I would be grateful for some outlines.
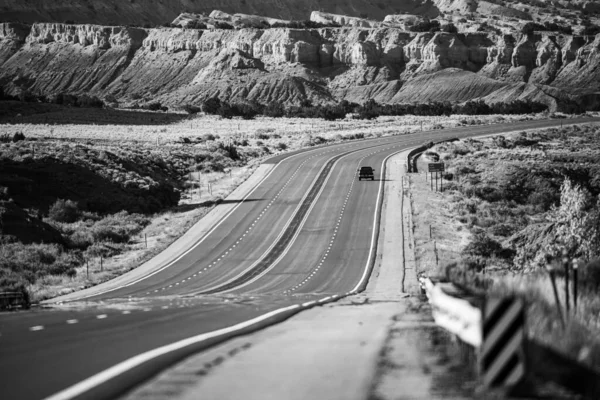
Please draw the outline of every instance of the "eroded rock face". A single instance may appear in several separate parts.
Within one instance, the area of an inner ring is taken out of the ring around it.
[[[376,28],[382,26],[382,23],[379,21],[364,19],[365,18],[352,17],[345,15],[341,15],[328,13],[317,11],[313,11],[310,16],[310,21],[325,24],[335,23],[341,26],[359,27]]]
[[[140,47],[142,37],[146,35],[143,30],[134,28],[114,27],[107,27],[95,25],[77,25],[55,24],[34,24],[26,40],[27,43],[35,43],[46,44],[55,42],[62,43],[79,44],[83,46],[88,46],[92,45],[100,49],[106,49],[116,46],[129,46]]]
[[[414,33],[395,28],[366,28],[354,27],[311,29],[235,29],[231,30],[166,28],[150,29],[60,24],[35,24],[31,26],[0,24],[0,83],[7,93],[18,94],[22,89],[48,95],[64,92],[93,94],[102,97],[112,95],[125,104],[162,100],[168,105],[180,105],[184,101],[194,102],[215,95],[226,99],[246,96],[267,101],[278,93],[288,101],[301,100],[307,90],[319,101],[333,101],[335,93],[352,93],[351,98],[361,98],[360,90],[394,101],[402,97],[389,95],[393,89],[421,76],[441,71],[469,71],[485,78],[478,81],[478,89],[451,97],[463,99],[465,93],[487,93],[482,87],[493,80],[503,85],[522,83],[548,85],[582,94],[600,91],[600,37],[562,36],[539,34],[524,36],[478,32],[468,33]],[[451,81],[448,74],[438,74],[436,79],[443,79],[443,85]]]

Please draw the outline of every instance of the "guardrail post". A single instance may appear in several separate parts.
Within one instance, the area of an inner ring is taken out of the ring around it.
[[[527,371],[524,345],[525,341],[525,314],[522,300],[513,297],[503,298],[489,297],[485,300],[483,308],[482,341],[480,362],[481,378],[485,388],[501,387],[513,391],[524,379]]]

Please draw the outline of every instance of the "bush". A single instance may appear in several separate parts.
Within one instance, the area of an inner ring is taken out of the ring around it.
[[[218,98],[214,97],[216,98],[211,98],[205,101],[202,105],[202,110],[207,114],[216,115],[221,106],[221,102]]]
[[[421,22],[420,22],[408,28],[410,31],[417,32],[432,32],[439,31],[440,29],[440,25],[439,21],[435,20],[429,21],[431,20],[426,20]]]
[[[271,103],[263,108],[263,115],[270,117],[282,117],[285,115],[286,111],[284,107],[281,103]]]
[[[22,141],[25,140],[25,136],[21,131],[17,132],[13,135],[12,140],[14,142]]]
[[[485,233],[478,233],[474,235],[472,240],[463,250],[462,254],[469,256],[489,257],[500,254],[503,249],[501,244],[487,236]]]
[[[156,111],[160,110],[162,106],[160,102],[155,102],[151,103],[148,103],[144,108],[149,110]]]
[[[49,217],[53,220],[58,222],[71,223],[76,221],[79,216],[79,211],[77,203],[70,200],[59,199],[49,208]]]
[[[280,141],[277,145],[277,149],[282,150],[282,151],[287,149],[288,147],[285,143],[281,142]]]

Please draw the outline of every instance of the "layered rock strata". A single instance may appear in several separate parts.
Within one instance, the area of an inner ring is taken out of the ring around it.
[[[103,98],[110,97],[125,105],[155,101],[177,107],[216,96],[226,100],[297,103],[306,99],[321,103],[345,99],[361,100],[373,96],[383,102],[428,101],[462,101],[479,98],[500,101],[504,98],[540,99],[553,107],[560,106],[561,98],[587,98],[600,90],[600,37],[565,36],[548,33],[529,35],[515,35],[484,33],[412,33],[389,27],[384,28],[264,29],[207,30],[168,28],[152,29],[60,24],[34,24],[30,26],[7,23],[0,25],[0,84],[6,92],[14,94],[27,91],[42,95],[53,95],[61,92],[93,94]]]

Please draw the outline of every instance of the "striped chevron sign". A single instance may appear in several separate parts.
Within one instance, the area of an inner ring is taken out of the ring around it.
[[[488,297],[485,302],[483,312],[483,332],[480,359],[480,370],[484,386],[488,388],[495,387],[512,387],[521,381],[524,377],[526,372],[525,365],[524,345],[525,337],[525,320],[523,304],[521,300],[516,298],[498,298]]]

